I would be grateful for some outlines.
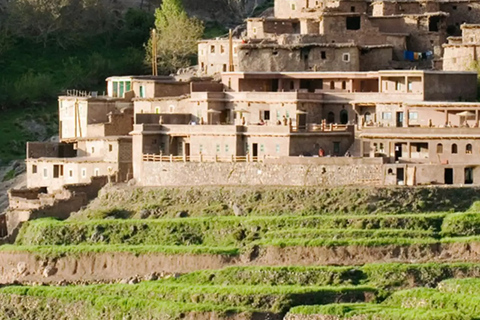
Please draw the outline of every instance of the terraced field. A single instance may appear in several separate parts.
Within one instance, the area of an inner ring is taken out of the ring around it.
[[[433,320],[480,319],[480,215],[477,202],[463,212],[449,212],[445,204],[455,199],[442,199],[444,205],[423,212],[405,212],[383,201],[385,212],[373,210],[371,206],[357,203],[361,210],[336,212],[327,204],[324,211],[311,209],[325,203],[325,197],[302,205],[280,192],[278,201],[288,209],[259,212],[227,203],[223,198],[202,205],[212,209],[202,211],[197,203],[188,211],[193,198],[177,196],[174,205],[177,215],[165,203],[162,210],[169,214],[149,215],[147,219],[137,219],[145,214],[144,197],[156,199],[146,192],[125,205],[116,194],[101,197],[102,209],[98,209],[99,201],[66,221],[47,219],[32,221],[24,224],[14,245],[0,246],[0,283],[7,284],[0,289],[0,319],[283,319],[287,320],[386,319],[426,319]],[[421,198],[405,200],[414,203],[427,203]],[[107,204],[105,198],[114,199],[116,207]],[[120,210],[119,206],[128,207],[128,215]],[[332,197],[339,197],[340,191],[334,191]],[[250,206],[259,200],[253,196]],[[301,199],[308,201],[303,190]],[[403,203],[398,195],[395,201]]]

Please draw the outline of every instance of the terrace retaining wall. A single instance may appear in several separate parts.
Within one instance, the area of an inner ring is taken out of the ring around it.
[[[260,185],[283,186],[322,186],[327,187],[353,185],[383,185],[383,173],[382,164],[361,163],[341,164],[337,165],[333,164],[299,164],[291,163],[287,164],[273,163],[228,163],[158,162],[143,162],[143,173],[138,181],[141,186],[197,186],[212,185],[223,186]]]

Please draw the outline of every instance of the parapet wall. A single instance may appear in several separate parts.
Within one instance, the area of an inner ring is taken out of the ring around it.
[[[144,162],[143,173],[138,183],[143,186],[204,186],[208,185],[227,186],[236,186],[247,185],[256,186],[260,185],[283,186],[320,186],[325,187],[355,185],[383,185],[383,165],[379,163],[356,163],[352,161],[352,163],[339,165],[333,164],[286,164],[248,163],[228,163],[158,162]]]

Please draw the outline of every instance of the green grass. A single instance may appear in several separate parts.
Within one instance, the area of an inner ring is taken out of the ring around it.
[[[22,295],[60,299],[71,299],[71,301],[90,301],[91,297],[114,297],[148,301],[153,300],[174,302],[182,304],[195,303],[202,305],[217,305],[279,313],[285,312],[293,306],[303,304],[317,304],[332,303],[336,301],[363,301],[374,297],[376,290],[370,287],[315,287],[293,286],[211,286],[199,285],[167,284],[160,282],[144,282],[135,286],[119,284],[109,285],[98,285],[67,287],[9,287],[0,289],[0,294]]]
[[[431,310],[419,308],[411,309],[396,307],[389,307],[381,305],[369,304],[332,304],[334,305],[314,306],[303,306],[295,307],[290,310],[290,314],[311,315],[329,315],[339,317],[336,319],[348,319],[352,318],[366,320],[451,320],[470,320],[471,318],[458,311],[452,310]]]
[[[410,243],[417,240],[418,243],[434,243],[433,238],[429,238],[440,226],[445,214],[411,214],[407,215],[363,215],[282,216],[247,217],[200,217],[150,220],[121,219],[111,220],[73,220],[62,222],[51,219],[46,219],[31,221],[24,224],[17,239],[17,244],[28,245],[92,244],[173,245],[211,245],[220,246],[243,245],[259,240],[259,244],[286,245],[316,245],[339,244],[357,240],[367,243]],[[280,235],[276,236],[276,232],[293,232],[298,229],[300,239],[294,239]],[[337,234],[343,234],[339,240]]]
[[[442,227],[442,234],[449,236],[465,236],[480,235],[480,212],[465,212],[461,213],[457,213],[449,215],[445,218]]]
[[[0,246],[0,251],[7,252],[26,252],[34,254],[41,257],[48,257],[50,258],[66,256],[76,256],[84,254],[101,253],[114,253],[121,252],[130,253],[138,255],[143,254],[149,254],[156,253],[169,255],[184,254],[190,254],[199,255],[203,254],[210,255],[216,255],[235,256],[239,254],[239,249],[230,247],[225,248],[221,247],[189,246],[173,246],[125,245],[87,245],[65,246],[29,246],[7,245]]]
[[[480,295],[480,278],[468,278],[466,279],[451,279],[443,281],[438,285],[438,291],[445,293],[457,293],[461,294]]]

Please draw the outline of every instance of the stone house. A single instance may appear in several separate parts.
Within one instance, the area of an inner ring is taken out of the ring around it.
[[[461,24],[462,36],[448,38],[448,43],[443,45],[444,49],[443,65],[443,69],[448,71],[453,70],[455,71],[460,70],[475,70],[478,66],[477,64],[480,58],[480,24]]]

